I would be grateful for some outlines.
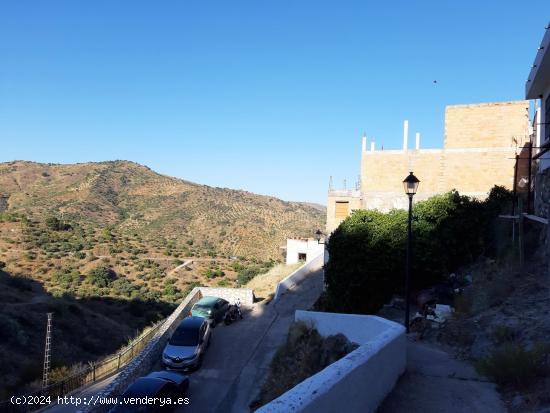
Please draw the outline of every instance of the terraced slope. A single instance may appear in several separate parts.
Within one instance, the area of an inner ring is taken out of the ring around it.
[[[79,222],[101,227],[111,226],[121,233],[136,234],[150,240],[169,239],[176,243],[186,243],[216,255],[241,256],[253,256],[261,259],[280,258],[280,247],[289,236],[307,236],[323,226],[324,210],[302,203],[286,202],[272,197],[256,195],[249,192],[204,186],[159,174],[144,166],[126,161],[119,161],[62,165],[17,161],[0,164],[0,193],[7,195],[8,211],[23,213],[39,221],[49,216],[55,216],[71,222]]]

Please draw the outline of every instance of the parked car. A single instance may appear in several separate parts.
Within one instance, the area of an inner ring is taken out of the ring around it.
[[[221,298],[208,296],[205,296],[198,301],[191,309],[191,315],[203,317],[209,320],[213,326],[222,321],[229,307],[229,302]]]
[[[199,368],[207,348],[210,344],[211,336],[211,329],[210,324],[205,318],[196,316],[189,316],[184,319],[175,330],[164,349],[162,357],[162,362],[163,366],[169,369],[185,369]]]
[[[189,386],[189,378],[181,373],[169,371],[157,371],[136,380],[124,393],[118,400],[122,404],[118,404],[109,410],[109,413],[157,412],[170,410],[177,406],[179,399],[184,399]],[[131,398],[137,398],[142,399],[147,397],[163,399],[165,403],[163,407],[160,402],[155,404],[137,404],[123,403]],[[166,404],[167,397],[172,400],[171,404]]]

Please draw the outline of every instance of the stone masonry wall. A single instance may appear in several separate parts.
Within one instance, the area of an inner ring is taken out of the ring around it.
[[[535,178],[535,193],[534,197],[535,201],[535,215],[546,218],[550,218],[550,168],[546,168],[543,172],[537,174]]]
[[[248,289],[240,288],[242,289],[230,288],[224,288],[202,287],[198,287],[203,297],[206,296],[212,296],[222,298],[226,300],[231,304],[235,303],[238,298],[243,305],[251,306],[254,302],[254,295],[252,289]]]
[[[138,356],[122,369],[116,378],[105,388],[93,397],[104,398],[114,397],[122,395],[128,386],[138,378],[149,373],[155,364],[160,358],[167,341],[182,319],[188,315],[193,305],[201,298],[206,295],[215,296],[226,299],[232,303],[239,297],[244,305],[252,305],[253,301],[253,291],[249,289],[242,289],[195,287],[187,296],[171,315],[166,320],[161,328]],[[94,406],[87,406],[80,409],[79,413],[89,412],[100,413],[108,411],[111,406],[98,404]]]

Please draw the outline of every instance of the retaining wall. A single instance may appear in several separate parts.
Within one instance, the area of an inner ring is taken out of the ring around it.
[[[149,373],[160,358],[166,344],[171,335],[182,319],[186,317],[194,304],[205,295],[221,297],[233,303],[239,297],[244,305],[251,305],[253,302],[253,291],[248,289],[213,288],[205,287],[195,287],[187,296],[168,318],[153,338],[138,356],[125,367],[121,370],[117,377],[104,389],[95,395],[100,398],[116,397],[122,395],[127,388],[131,384],[138,378]],[[80,409],[79,412],[96,412],[98,413],[107,412],[112,406],[107,405],[103,406],[95,405],[97,406],[87,406]]]
[[[234,304],[238,298],[243,305],[247,305],[251,306],[254,301],[254,295],[252,289],[246,289],[242,288],[238,289],[234,288],[224,288],[202,287],[198,287],[203,297],[204,296],[213,296],[225,299],[232,304]]]
[[[260,413],[287,413],[291,412],[316,413],[343,411],[362,413],[375,412],[379,405],[393,388],[400,375],[404,372],[406,365],[406,339],[404,327],[394,322],[373,316],[296,311],[294,320],[307,322],[314,325],[322,336],[327,336],[342,333],[351,341],[360,344],[357,349],[313,376],[307,379],[255,412]]]
[[[282,294],[295,286],[306,278],[308,274],[314,271],[320,270],[323,266],[325,262],[323,253],[322,253],[310,261],[306,263],[278,283],[275,290],[275,294],[273,300],[277,300]]]

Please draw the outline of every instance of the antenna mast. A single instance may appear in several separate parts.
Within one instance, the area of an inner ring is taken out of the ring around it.
[[[47,323],[46,335],[45,348],[44,362],[43,371],[43,378],[42,389],[46,388],[49,384],[50,361],[51,353],[51,339],[52,325],[53,313],[50,312],[46,315],[48,316]]]

